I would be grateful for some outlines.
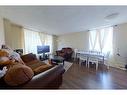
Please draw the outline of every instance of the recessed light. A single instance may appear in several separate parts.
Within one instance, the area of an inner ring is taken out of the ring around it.
[[[105,19],[106,20],[111,20],[116,18],[117,16],[118,18],[119,13],[113,13],[111,14],[106,16]]]

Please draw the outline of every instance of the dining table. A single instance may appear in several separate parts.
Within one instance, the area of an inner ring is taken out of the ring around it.
[[[76,53],[76,60],[79,56],[83,55],[87,57],[87,59],[94,56],[95,57],[99,59],[102,59],[103,65],[104,63],[105,54],[101,52],[95,51],[79,51],[77,52]]]

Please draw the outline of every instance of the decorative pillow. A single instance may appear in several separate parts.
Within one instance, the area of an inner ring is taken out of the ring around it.
[[[4,50],[0,50],[0,57],[1,57],[5,56],[3,57],[7,56],[5,57],[9,56],[9,53]]]
[[[7,65],[11,63],[13,61],[11,60],[10,60],[8,56],[10,55],[5,51],[4,50],[0,50],[0,65]]]
[[[45,64],[45,65],[40,66],[36,68],[33,70],[35,74],[35,75],[45,71],[53,67],[54,66],[50,65]]]
[[[12,63],[12,59],[11,61],[8,57],[0,57],[0,65],[7,65]]]
[[[32,79],[32,78],[34,75],[33,71],[32,70],[32,69],[25,65],[19,64],[15,64],[17,65],[12,65],[8,70],[4,77],[4,80],[8,85],[13,86],[17,86],[27,82]]]
[[[18,62],[22,64],[24,64],[24,63],[21,58],[19,54],[18,53],[13,51],[10,55],[10,59],[11,58]]]
[[[6,55],[10,58],[8,59],[15,60],[17,62],[22,63],[20,64],[24,64],[24,63],[21,58],[19,54],[10,49],[1,49],[1,56],[5,56]]]

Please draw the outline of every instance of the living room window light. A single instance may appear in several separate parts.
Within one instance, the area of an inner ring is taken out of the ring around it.
[[[24,29],[24,33],[25,45],[25,53],[27,54],[28,53],[32,53],[37,54],[37,46],[40,45],[49,45],[50,47],[50,53],[52,53],[52,42],[53,44],[52,40],[53,41],[52,35],[49,35],[41,32],[37,32],[26,29]]]
[[[113,27],[109,27],[100,29],[92,30],[88,33],[90,33],[89,38],[89,50],[102,52],[105,53],[110,52],[110,55],[112,53],[112,49],[113,47],[112,43],[113,39]]]

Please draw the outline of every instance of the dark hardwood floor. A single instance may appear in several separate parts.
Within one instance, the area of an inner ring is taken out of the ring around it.
[[[91,65],[89,69],[84,66],[86,65],[82,66],[78,65],[80,64],[74,63],[67,72],[66,71],[63,77],[63,82],[60,88],[61,89],[127,89],[127,71],[124,71],[116,68],[110,67],[110,68],[108,71],[104,65],[99,65],[99,68],[96,72],[95,67],[94,65]]]

